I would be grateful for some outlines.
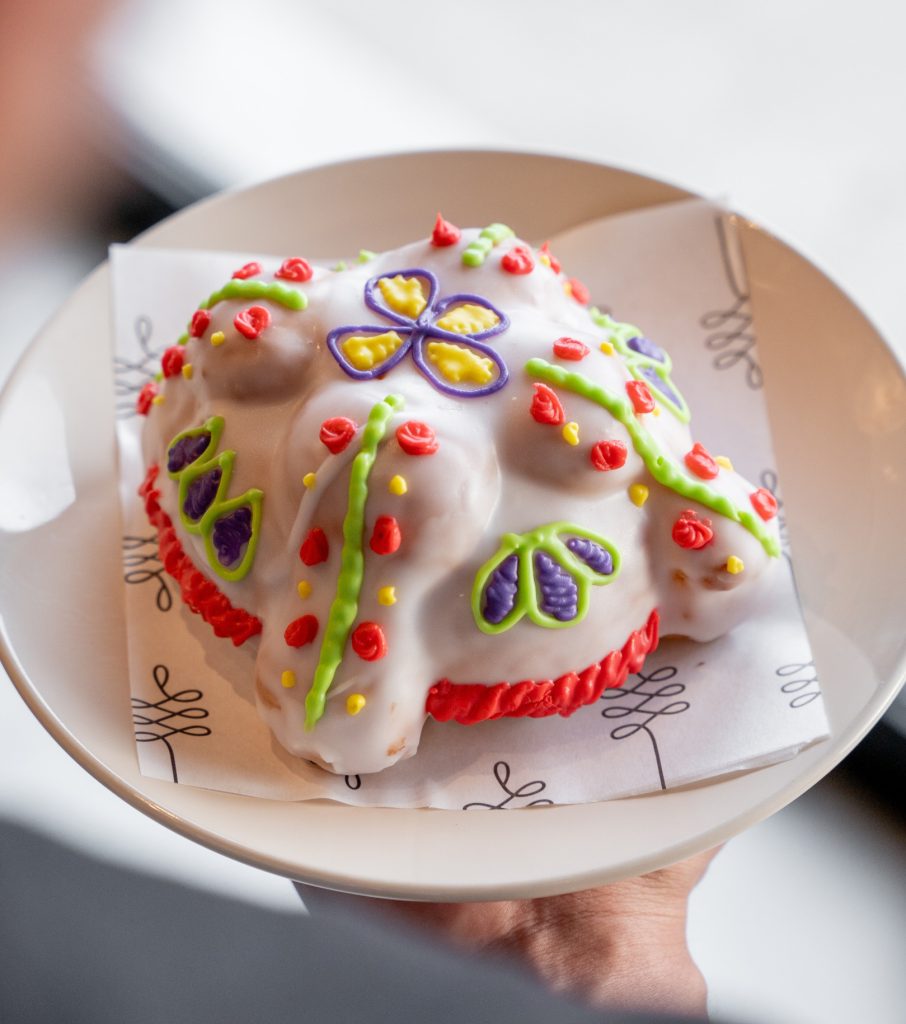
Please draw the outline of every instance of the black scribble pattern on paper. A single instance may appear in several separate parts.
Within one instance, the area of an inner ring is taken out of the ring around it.
[[[173,599],[164,568],[159,558],[158,539],[155,534],[147,537],[126,535],[122,538],[124,580],[127,585],[140,585],[154,581],[157,586],[155,601],[157,608],[162,612],[167,612],[173,607]]]
[[[704,341],[706,348],[715,353],[712,364],[716,370],[725,371],[740,365],[745,369],[745,382],[751,390],[760,390],[763,385],[763,375],[754,353],[755,337],[752,327],[752,316],[750,300],[746,282],[739,280],[729,253],[728,227],[723,217],[719,215],[715,220],[723,268],[728,287],[734,299],[728,307],[707,312],[700,318],[700,326],[709,332]]]
[[[776,670],[776,676],[786,680],[780,687],[780,691],[785,695],[793,695],[789,702],[789,708],[796,709],[805,707],[820,696],[820,689],[816,670],[813,660],[802,663],[793,663],[782,666]]]
[[[620,703],[612,703],[600,712],[606,719],[633,718],[611,730],[610,737],[615,740],[627,739],[641,732],[648,736],[655,761],[660,787],[664,791],[667,787],[659,747],[652,726],[660,717],[683,713],[692,705],[686,700],[664,702],[685,692],[686,686],[679,682],[670,682],[677,674],[677,667],[664,666],[648,674],[640,672],[634,678],[638,680],[633,686],[604,690],[600,700]]]
[[[360,775],[356,774],[357,775],[345,775],[344,778],[345,784],[350,790],[355,791],[359,790],[362,786],[362,779]]]
[[[478,808],[492,810],[506,809],[515,800],[526,800],[546,790],[546,783],[540,780],[536,780],[525,783],[517,789],[510,789],[511,768],[506,761],[499,761],[494,764],[493,773],[496,781],[505,794],[504,798],[498,803],[472,802],[463,805],[463,810]],[[553,805],[553,801],[546,798],[527,801],[519,806],[525,807],[532,806]]]
[[[136,742],[162,742],[168,751],[173,781],[178,782],[176,759],[171,739],[178,735],[197,737],[210,736],[212,731],[207,725],[186,724],[208,718],[209,712],[195,703],[203,700],[204,694],[198,689],[187,689],[172,693],[168,693],[169,670],[160,663],[153,668],[153,679],[162,698],[154,703],[133,696],[131,700]],[[187,707],[178,705],[196,705]]]
[[[159,362],[163,349],[153,349],[150,344],[153,328],[151,319],[146,316],[138,316],[134,326],[136,337],[141,355],[131,359],[116,354],[113,359],[115,406],[117,419],[128,419],[138,415],[135,407],[137,395],[147,383],[154,381],[159,368]]]

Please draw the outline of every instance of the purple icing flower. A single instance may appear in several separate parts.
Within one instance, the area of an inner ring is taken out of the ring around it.
[[[581,537],[571,537],[566,542],[567,548],[594,571],[600,575],[609,576],[613,571],[613,560],[611,554],[602,546],[587,538]]]
[[[183,511],[187,518],[193,521],[199,521],[215,499],[222,475],[222,469],[218,466],[199,475],[188,486],[183,504]]]
[[[483,615],[488,622],[498,626],[512,610],[515,604],[518,587],[518,554],[512,554],[501,563],[491,575],[485,589]]]
[[[376,275],[365,284],[364,301],[369,309],[392,322],[396,333],[403,341],[384,361],[368,369],[361,369],[352,364],[344,352],[342,343],[351,336],[378,336],[388,332],[388,327],[379,325],[343,326],[330,331],[326,340],[328,348],[345,373],[357,380],[370,380],[384,375],[405,358],[410,351],[417,367],[436,389],[456,397],[477,397],[494,393],[505,385],[508,378],[508,370],[501,356],[484,342],[509,328],[509,319],[487,300],[477,295],[462,293],[438,299],[439,285],[436,277],[429,271],[417,267]],[[426,353],[426,347],[432,340],[451,344],[490,360],[497,369],[494,381],[472,388],[445,381],[435,372]],[[392,309],[385,301],[378,282],[384,279],[391,280],[396,277],[421,280],[428,284],[428,292],[424,307],[417,317],[411,317]],[[496,316],[496,322],[485,330],[459,333],[439,326],[438,322],[455,308],[466,304],[479,307]]]
[[[245,505],[220,517],[214,524],[211,540],[217,554],[218,561],[227,568],[239,561],[244,547],[248,544],[252,533],[251,525],[252,517],[251,509]]]
[[[677,406],[681,406],[682,402],[676,391],[671,388],[664,376],[651,366],[638,366],[637,371],[646,381],[658,390]]]
[[[574,579],[554,558],[542,551],[536,551],[534,555],[535,578],[538,585],[540,599],[538,603],[542,612],[561,622],[567,622],[575,619],[578,613],[578,587]]]
[[[666,362],[666,354],[659,346],[649,339],[643,336],[638,336],[631,339],[627,342],[627,347],[642,355],[654,360],[662,363]]]
[[[172,445],[168,451],[168,469],[170,473],[177,473],[201,457],[210,445],[211,435],[207,430],[196,434],[183,436]]]

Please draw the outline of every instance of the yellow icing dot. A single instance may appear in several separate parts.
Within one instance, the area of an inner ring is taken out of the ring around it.
[[[602,341],[599,347],[601,352],[606,355],[611,356],[613,355],[615,350],[613,345],[608,341]]]
[[[545,252],[540,252],[538,257],[539,261],[546,266],[550,268],[551,264],[550,258]]]
[[[182,374],[184,378],[188,380],[192,378],[193,374],[193,367],[191,363],[187,363],[182,366]]]
[[[499,323],[499,318],[494,312],[487,308],[473,304],[465,304],[451,310],[438,320],[436,325],[442,329],[459,334],[475,334],[489,329]]]
[[[724,456],[716,456],[714,460],[718,465],[727,470],[732,471],[733,469],[733,465],[731,461],[728,457]]]
[[[211,345],[216,347],[222,345],[225,341],[225,334],[221,331],[216,331],[210,337],[210,341]]]
[[[388,485],[388,490],[392,493],[399,496],[406,494],[408,490],[408,485],[406,479],[400,475],[397,474],[392,477]]]
[[[281,686],[287,689],[293,688],[296,684],[296,678],[295,673],[291,670],[284,670],[281,675]]]
[[[383,606],[391,606],[395,604],[397,600],[396,594],[396,590],[394,586],[384,586],[379,589],[377,593],[378,602]]]
[[[310,489],[315,485],[316,481],[316,475],[313,471],[305,474],[302,481],[304,486]]]
[[[579,428],[578,423],[574,421],[570,421],[565,424],[562,430],[562,435],[565,441],[572,446],[577,446],[579,443]]]
[[[732,555],[727,559],[726,568],[727,572],[734,575],[741,573],[745,567],[743,561],[738,556]]]
[[[629,497],[633,504],[639,507],[643,506],[648,499],[649,495],[649,488],[643,484],[633,484],[628,488]]]
[[[306,580],[302,580],[297,585],[297,591],[300,598],[304,599],[310,596],[312,592],[312,585]]]
[[[343,351],[350,362],[357,370],[368,371],[385,360],[397,350],[402,343],[402,338],[394,331],[389,331],[378,335],[356,336],[349,336],[341,345]]]
[[[467,382],[482,385],[494,380],[494,364],[491,359],[479,355],[461,346],[445,342],[433,341],[427,345],[427,355],[431,362],[435,364],[444,378],[451,383]]]
[[[417,318],[424,310],[426,306],[426,300],[421,280],[416,277],[407,278],[397,274],[394,278],[383,277],[378,280],[378,287],[387,305],[396,312],[413,319]]]
[[[653,409],[652,410],[652,415],[656,416],[660,416],[661,414],[661,410],[659,406],[655,405]]]
[[[152,405],[161,405],[165,400],[165,396],[162,394],[158,394],[152,398]]]
[[[565,295],[570,296],[572,295],[572,288],[569,282],[565,282],[563,286],[563,290]]]
[[[353,693],[348,696],[346,702],[346,709],[348,714],[354,716],[360,713],[367,703],[365,696],[359,693]]]

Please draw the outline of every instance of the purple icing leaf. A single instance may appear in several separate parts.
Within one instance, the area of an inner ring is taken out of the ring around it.
[[[244,547],[251,538],[252,530],[251,526],[252,514],[250,507],[243,506],[222,516],[215,522],[212,533],[212,540],[219,562],[225,567],[229,567],[239,561]]]
[[[575,537],[566,540],[566,545],[569,550],[591,568],[595,572],[601,575],[611,575],[613,571],[613,560],[610,552],[595,542],[587,538]]]
[[[207,449],[211,440],[211,432],[205,431],[197,434],[184,436],[174,443],[168,451],[168,469],[170,473],[177,473],[201,457]]]
[[[222,469],[216,465],[213,469],[201,474],[192,481],[187,488],[183,506],[183,511],[187,518],[194,521],[199,521],[215,499],[222,475]]]
[[[666,362],[666,353],[656,344],[648,338],[640,336],[630,339],[627,343],[627,347],[642,355],[660,362]]]
[[[499,564],[490,576],[484,594],[485,602],[482,616],[493,625],[498,625],[513,609],[518,588],[518,555],[512,554]]]
[[[536,551],[534,555],[534,566],[536,579],[540,593],[539,606],[542,612],[561,622],[566,622],[575,619],[578,613],[578,587],[572,576],[554,559],[543,551]]]
[[[649,366],[637,367],[638,372],[654,387],[658,390],[677,406],[682,405],[678,396],[671,388],[660,374],[653,368]]]

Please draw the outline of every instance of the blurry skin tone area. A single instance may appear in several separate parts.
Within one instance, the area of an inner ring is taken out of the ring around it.
[[[106,0],[0,0],[0,151],[0,243],[9,243],[11,235],[34,231],[75,219],[103,202],[106,160],[100,156],[110,139],[109,119],[92,87],[87,54],[92,38],[112,5]]]

